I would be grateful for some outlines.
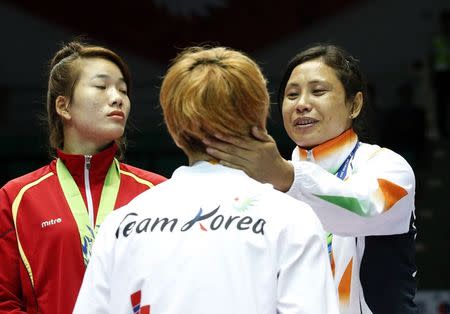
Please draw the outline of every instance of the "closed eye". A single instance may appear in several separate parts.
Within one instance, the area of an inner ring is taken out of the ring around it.
[[[121,80],[119,84],[116,84],[116,89],[117,87],[118,91],[125,95],[129,94],[128,93],[128,91],[127,84],[126,84],[122,81]]]
[[[286,96],[288,99],[293,99],[297,98],[299,94],[296,92],[289,92],[291,93],[287,93]]]
[[[312,94],[316,96],[320,96],[326,93],[328,91],[324,89],[316,89],[312,91]]]

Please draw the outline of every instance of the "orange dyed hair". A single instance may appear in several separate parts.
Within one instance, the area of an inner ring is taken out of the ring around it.
[[[165,76],[160,91],[160,101],[168,131],[178,146],[189,151],[204,151],[204,145],[200,140],[216,133],[232,136],[248,135],[252,126],[265,127],[269,105],[269,96],[266,85],[266,80],[257,64],[242,52],[223,47],[208,48],[204,47],[192,47],[184,50],[174,59],[172,64]]]

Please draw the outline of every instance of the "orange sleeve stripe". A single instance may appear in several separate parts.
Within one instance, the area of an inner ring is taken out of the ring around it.
[[[335,276],[335,263],[333,253],[332,251],[330,254],[330,260],[332,273],[333,279]]]
[[[346,304],[349,302],[351,286],[352,274],[353,258],[351,258],[351,259],[345,270],[339,283],[338,289],[339,299],[341,304]]]
[[[379,178],[378,181],[379,186],[381,190],[385,201],[384,206],[383,212],[387,211],[396,203],[407,194],[407,191],[403,188],[387,180]]]

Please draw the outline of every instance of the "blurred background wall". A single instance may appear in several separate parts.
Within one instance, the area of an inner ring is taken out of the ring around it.
[[[0,175],[0,184],[42,166],[49,161],[46,132],[40,118],[45,112],[47,62],[60,45],[79,35],[85,35],[93,43],[106,45],[119,52],[129,64],[133,79],[132,113],[128,133],[129,145],[126,161],[133,164],[169,177],[175,168],[188,161],[167,135],[158,104],[158,87],[169,62],[182,47],[202,43],[219,44],[242,50],[258,61],[267,76],[274,103],[281,75],[288,60],[307,45],[317,42],[330,42],[340,45],[358,58],[370,84],[371,108],[372,115],[370,141],[393,149],[404,156],[415,169],[417,184],[416,207],[418,235],[417,246],[419,298],[435,299],[433,304],[422,300],[422,313],[439,313],[449,307],[450,299],[450,191],[449,140],[440,134],[436,125],[437,118],[435,90],[432,81],[433,67],[430,61],[433,37],[439,30],[439,16],[442,11],[450,8],[449,0],[324,0],[320,1],[290,0],[156,0],[119,2],[109,1],[79,1],[75,2],[10,0],[0,2],[0,142],[0,160],[3,166]],[[285,133],[276,105],[274,105],[268,128],[277,141],[284,156],[289,158],[293,145]]]

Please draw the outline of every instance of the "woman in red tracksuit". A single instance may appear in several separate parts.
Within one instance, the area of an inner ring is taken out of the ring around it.
[[[130,101],[128,91],[130,87],[130,76],[127,66],[117,54],[103,47],[88,45],[75,41],[63,46],[51,60],[48,85],[47,106],[50,146],[57,152],[57,157],[44,167],[8,182],[0,191],[0,313],[28,313],[57,314],[72,313],[98,227],[109,212],[126,204],[138,194],[165,180],[162,176],[136,168],[118,161],[123,154],[124,140],[123,136],[130,109]]]

